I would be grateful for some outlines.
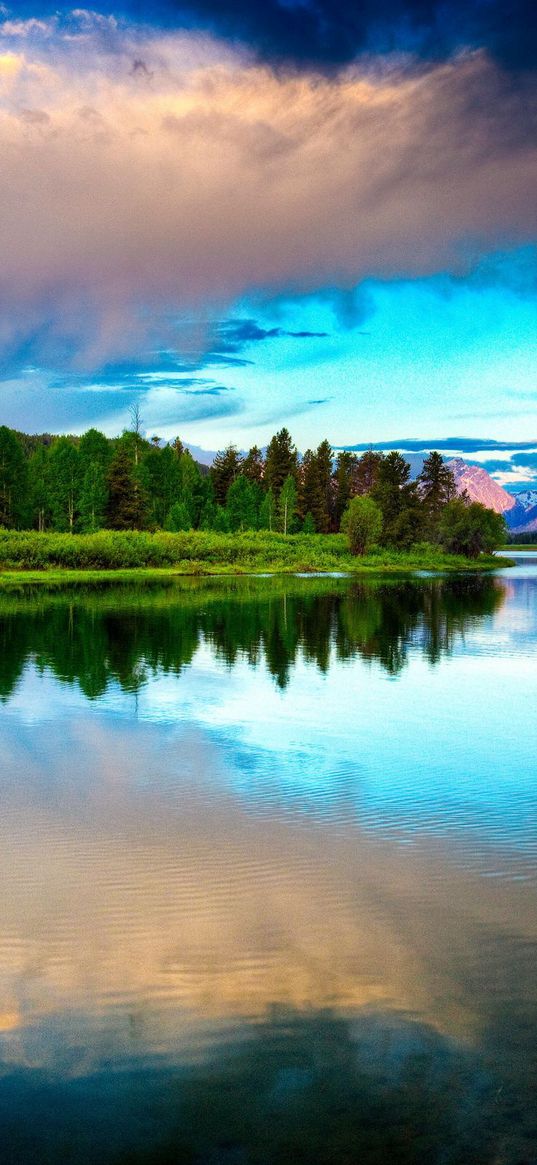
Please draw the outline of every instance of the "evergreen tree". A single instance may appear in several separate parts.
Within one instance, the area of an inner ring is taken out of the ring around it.
[[[108,493],[105,467],[97,461],[91,461],[84,475],[79,501],[80,525],[82,532],[94,532],[104,527],[106,510],[108,499]]]
[[[107,511],[107,526],[111,529],[142,529],[145,523],[146,509],[145,498],[142,486],[136,474],[129,444],[121,439],[117,444],[107,475],[108,500]]]
[[[298,468],[298,457],[296,448],[287,429],[283,427],[271,440],[267,449],[264,479],[267,487],[271,488],[277,501],[284,483],[290,474],[296,481]]]
[[[352,495],[360,495],[367,494],[373,491],[379,479],[380,471],[383,460],[383,454],[369,449],[362,454],[357,463],[353,482]]]
[[[262,482],[264,477],[264,461],[262,452],[255,444],[249,451],[243,461],[241,471],[251,482],[256,482],[259,486]]]
[[[377,482],[372,491],[371,495],[381,508],[383,520],[382,542],[387,545],[398,545],[408,548],[420,535],[420,513],[419,500],[416,484],[410,481],[410,466],[398,452],[392,451],[380,463]]]
[[[220,505],[225,505],[228,490],[233,481],[237,478],[241,470],[241,458],[235,446],[230,444],[224,450],[217,453],[210,470],[214,488],[216,502]]]
[[[315,534],[316,531],[315,522],[312,514],[309,510],[305,515],[302,530],[303,534]]]
[[[206,495],[199,467],[188,450],[184,449],[178,460],[179,472],[179,499],[187,508],[192,526],[196,527],[199,523],[202,510]]]
[[[327,516],[321,484],[318,460],[316,454],[308,448],[303,456],[300,475],[300,509],[302,514],[311,513],[316,529],[320,531],[326,528]]]
[[[343,514],[351,497],[357,491],[355,487],[355,478],[358,460],[354,452],[343,450],[338,454],[335,473],[333,515],[333,524],[335,529],[339,529]]]
[[[68,437],[60,437],[54,441],[51,447],[49,459],[49,488],[53,525],[56,530],[74,532],[77,517],[80,486],[80,462],[78,450]]]
[[[424,514],[425,535],[430,538],[435,538],[438,532],[438,525],[444,506],[456,496],[456,489],[455,480],[452,472],[439,453],[433,451],[428,456],[418,477],[418,486]]]
[[[314,514],[317,531],[327,533],[330,529],[334,506],[334,493],[332,481],[333,459],[332,448],[328,440],[323,440],[317,448],[315,456],[321,501],[321,510],[318,520]]]
[[[0,527],[13,528],[23,525],[27,517],[28,497],[28,483],[27,466],[22,446],[14,432],[4,426],[0,426]]]
[[[281,489],[278,504],[278,518],[280,530],[285,534],[289,534],[292,530],[297,507],[297,489],[295,479],[293,475],[289,474],[285,480]]]

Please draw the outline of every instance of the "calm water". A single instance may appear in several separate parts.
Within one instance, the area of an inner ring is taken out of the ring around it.
[[[355,583],[347,579],[180,580],[165,586],[4,593],[0,598],[0,1156],[2,1165],[74,1162],[92,1165],[249,1165],[296,1162],[306,1165],[528,1165],[537,1161],[537,762],[537,555],[494,577]]]

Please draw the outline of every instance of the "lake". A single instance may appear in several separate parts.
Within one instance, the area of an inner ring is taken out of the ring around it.
[[[490,576],[367,579],[329,578],[176,579],[149,586],[11,589],[0,594],[0,1157],[3,1165],[156,1165],[250,1165],[301,1162],[305,1165],[528,1165],[537,1161],[537,779],[537,555],[519,554],[516,567]]]

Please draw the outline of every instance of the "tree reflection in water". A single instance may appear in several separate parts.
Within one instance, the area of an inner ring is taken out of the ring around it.
[[[504,599],[504,585],[493,577],[474,576],[443,579],[352,582],[347,580],[285,579],[182,580],[165,585],[81,587],[54,592],[40,589],[22,594],[0,594],[0,698],[7,699],[13,690],[28,659],[33,659],[39,669],[50,668],[58,679],[77,683],[89,699],[100,697],[110,683],[118,683],[124,690],[137,691],[150,673],[178,673],[189,664],[202,641],[210,645],[216,656],[231,666],[240,655],[255,665],[263,660],[279,686],[284,688],[299,656],[326,672],[333,652],[339,661],[359,656],[378,663],[395,677],[404,667],[410,650],[418,651],[433,664],[449,653],[468,627],[496,611]]]

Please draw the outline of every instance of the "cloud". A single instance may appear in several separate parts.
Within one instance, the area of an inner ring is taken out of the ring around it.
[[[233,352],[240,351],[245,344],[284,337],[301,339],[310,338],[323,338],[327,336],[327,332],[299,331],[290,331],[281,327],[263,328],[253,319],[231,319],[216,325],[216,345],[225,352]]]
[[[464,454],[476,453],[480,451],[497,451],[530,450],[537,449],[537,437],[533,440],[524,442],[508,441],[499,441],[491,439],[465,437],[433,438],[434,439],[418,438],[395,439],[388,442],[379,442],[371,444],[369,442],[341,447],[357,451],[365,450],[370,448],[381,451],[397,450],[411,452],[426,452],[430,450],[457,452]],[[516,460],[516,454],[512,461],[519,464]],[[526,459],[523,464],[529,464]]]
[[[87,372],[111,361],[147,360],[147,350],[182,350],[185,318],[204,322],[209,338],[213,319],[222,319],[231,304],[251,292],[268,296],[303,294],[334,287],[355,325],[364,309],[351,290],[365,278],[413,278],[445,271],[464,273],[487,251],[527,243],[537,231],[537,146],[530,123],[537,104],[534,90],[514,91],[484,54],[471,54],[410,74],[391,65],[384,72],[353,68],[335,78],[274,72],[218,43],[194,34],[126,30],[110,17],[82,13],[65,29],[57,23],[5,37],[6,51],[0,58],[0,179],[2,263],[0,269],[0,352],[7,370],[29,362]],[[241,343],[240,322],[227,341]]]
[[[503,0],[402,0],[383,0],[382,5],[366,0],[353,4],[343,0],[228,0],[225,4],[218,0],[125,0],[112,4],[102,0],[100,7],[124,16],[169,26],[183,27],[188,23],[249,46],[260,59],[268,62],[329,70],[348,64],[362,53],[412,53],[426,59],[444,59],[462,48],[485,48],[506,69],[517,71],[534,69],[537,56],[537,17],[533,0],[512,0],[507,8]],[[53,0],[40,0],[41,12],[69,11],[71,5]],[[16,0],[17,15],[34,15],[35,5],[28,0]]]

